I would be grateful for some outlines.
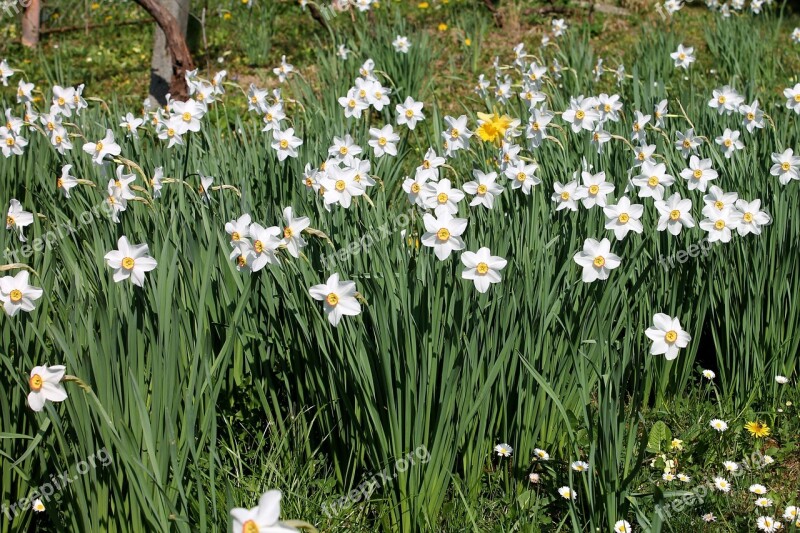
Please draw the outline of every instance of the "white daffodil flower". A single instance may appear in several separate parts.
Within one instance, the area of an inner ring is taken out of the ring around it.
[[[347,281],[339,282],[339,273],[333,273],[325,283],[313,286],[309,290],[310,294],[313,298],[324,302],[324,311],[330,323],[335,327],[337,326],[343,316],[355,316],[361,313],[361,306],[356,297],[356,287],[354,281]]]
[[[656,313],[653,318],[653,326],[647,329],[645,333],[648,338],[653,341],[650,351],[651,355],[659,355],[663,354],[667,360],[674,360],[678,355],[680,349],[686,347],[691,340],[689,333],[683,330],[677,317],[673,318],[663,313]]]
[[[582,279],[584,283],[590,283],[599,280],[604,280],[608,278],[611,270],[618,268],[621,263],[621,258],[610,251],[610,241],[604,238],[600,241],[591,238],[587,238],[584,242],[582,251],[576,253],[573,258],[576,263],[583,268]]]
[[[5,312],[9,316],[15,316],[19,311],[30,312],[35,309],[35,301],[42,297],[43,292],[42,289],[29,285],[29,273],[23,270],[19,272],[14,276],[5,276],[0,279],[0,301]]]
[[[145,279],[145,273],[154,270],[157,266],[157,261],[149,255],[149,249],[147,244],[140,244],[136,245],[130,244],[126,236],[122,235],[119,239],[117,243],[119,249],[108,252],[104,257],[108,266],[114,270],[113,280],[118,283],[127,279],[137,286],[143,286]]]
[[[461,256],[461,260],[466,268],[462,273],[462,278],[473,281],[476,289],[481,293],[487,292],[491,284],[499,283],[503,280],[500,271],[507,265],[507,261],[501,257],[491,255],[490,249],[486,247],[482,247],[476,252],[464,252]]]
[[[36,412],[42,411],[46,402],[61,402],[67,399],[68,396],[64,387],[61,382],[65,373],[65,366],[61,365],[50,366],[44,365],[35,367],[30,371],[29,386],[31,391],[27,397],[29,407]]]

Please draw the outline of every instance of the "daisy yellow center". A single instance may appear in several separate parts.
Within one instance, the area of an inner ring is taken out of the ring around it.
[[[717,220],[714,225],[715,229],[720,230],[722,230],[725,226],[725,221],[721,219],[719,220]]]
[[[192,117],[192,115],[188,112],[184,112],[182,116],[183,120],[187,122],[191,121]]]
[[[413,117],[414,113],[412,109],[408,109],[405,111],[405,115],[408,119],[409,118]]]
[[[562,201],[566,201],[569,200],[570,196],[570,193],[566,191],[565,191],[560,194],[560,197]]]
[[[440,193],[437,195],[437,199],[438,203],[443,204],[445,204],[448,200],[448,195],[445,193]]]
[[[419,184],[417,183],[413,183],[411,186],[411,191],[416,194],[420,192],[421,188]]]
[[[346,184],[344,180],[337,180],[335,183],[335,189],[340,192],[345,190],[346,186]]]
[[[651,176],[648,180],[648,184],[650,187],[654,187],[659,184],[659,180],[657,176]]]
[[[724,204],[723,202],[718,200],[718,201],[715,202],[714,205],[716,209],[720,210],[724,208]]]
[[[292,238],[294,233],[293,229],[290,227],[286,227],[283,233],[285,238],[288,239]]]
[[[231,235],[232,240],[235,241],[239,241],[241,237],[239,232],[235,232],[235,230]]]
[[[339,302],[339,296],[334,293],[329,293],[326,298],[326,302],[331,306],[336,306]]]
[[[450,134],[453,139],[455,139],[459,137],[459,130],[455,128],[452,128]]]
[[[10,297],[11,301],[15,303],[20,301],[22,298],[22,293],[21,291],[17,289],[13,289],[10,293]]]
[[[752,213],[748,212],[745,212],[743,216],[743,220],[748,223],[750,223],[753,221],[753,217]]]
[[[134,268],[135,262],[133,258],[129,257],[124,257],[121,263],[124,269],[130,270]]]
[[[440,228],[437,233],[437,237],[439,240],[446,241],[450,238],[450,233],[448,229],[446,228]]]
[[[479,274],[484,275],[489,271],[489,268],[487,264],[483,262],[481,262],[476,266],[476,270]]]
[[[44,382],[42,378],[39,374],[34,374],[29,380],[29,384],[31,391],[37,392],[41,390],[43,386]]]
[[[585,112],[582,110],[578,110],[575,115],[577,119],[582,120],[585,118]]]
[[[678,336],[677,332],[673,330],[668,330],[670,331],[667,331],[664,338],[667,343],[673,343],[677,340]]]
[[[380,139],[379,137],[378,143],[380,146],[384,146],[387,144],[387,140],[385,137],[381,137]]]
[[[789,171],[791,167],[790,163],[788,162],[783,162],[781,165],[781,169],[784,171]]]
[[[600,256],[598,256],[594,258],[593,263],[595,267],[600,268],[604,266],[606,261],[604,257]]]
[[[591,185],[588,190],[591,195],[596,195],[599,191],[599,186],[597,185]]]
[[[670,212],[669,217],[674,221],[679,219],[681,214],[679,210],[675,209]]]
[[[256,253],[260,254],[262,253],[264,248],[263,244],[260,240],[256,240],[254,243],[254,249]]]
[[[702,177],[703,173],[701,169],[695,169],[692,174],[695,179],[699,179]]]
[[[626,213],[621,213],[618,217],[619,222],[624,224],[628,222],[630,218],[628,214]]]
[[[284,149],[288,148],[289,144],[287,140],[286,139],[282,139],[279,144],[282,149]]]
[[[516,177],[518,181],[523,182],[524,182],[527,178],[526,174],[522,172],[519,172]]]
[[[480,195],[484,195],[488,190],[488,188],[486,185],[482,184],[480,185],[479,185],[477,189],[477,193]]]

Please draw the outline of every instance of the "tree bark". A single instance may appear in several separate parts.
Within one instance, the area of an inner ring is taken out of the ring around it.
[[[185,77],[185,73],[194,67],[185,36],[188,20],[189,0],[133,0],[150,14],[158,25],[154,41],[153,60],[151,71],[150,97],[162,105],[166,103],[166,95],[168,92],[173,100],[186,100],[189,96]]]
[[[40,27],[41,5],[40,0],[30,0],[29,4],[24,9],[22,16],[22,32],[21,41],[24,46],[32,48],[36,47],[39,41]]]

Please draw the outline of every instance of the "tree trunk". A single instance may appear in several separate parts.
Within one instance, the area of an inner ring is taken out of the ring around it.
[[[166,103],[166,95],[168,92],[173,100],[186,100],[188,96],[188,89],[185,79],[185,72],[194,68],[185,36],[188,21],[189,7],[190,0],[133,0],[144,8],[155,20],[157,25],[154,43],[151,71],[150,98],[162,105]]]
[[[40,25],[41,5],[40,0],[31,0],[24,9],[22,16],[22,32],[21,41],[24,46],[33,48],[37,46],[39,41]]]

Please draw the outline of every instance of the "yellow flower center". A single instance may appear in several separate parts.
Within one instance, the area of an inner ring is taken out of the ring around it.
[[[313,183],[312,179],[310,178],[306,178],[304,181],[305,185],[308,187],[312,187]]]
[[[428,160],[424,160],[422,164],[422,167],[425,169],[430,169],[431,165],[431,164]]]
[[[186,122],[190,122],[192,118],[192,115],[188,112],[184,112],[182,116],[183,120]]]
[[[605,258],[601,256],[598,256],[594,258],[593,263],[595,267],[600,268],[604,266],[605,264]]]
[[[335,183],[335,189],[340,192],[345,190],[346,186],[346,184],[344,180],[337,180]]]
[[[241,268],[246,266],[247,264],[246,257],[243,255],[239,255],[237,259],[237,265]]]
[[[13,289],[10,293],[10,297],[11,301],[15,303],[20,301],[21,300],[23,295],[21,291],[17,289]]]
[[[34,374],[29,380],[29,384],[31,391],[37,392],[41,390],[43,386],[44,382],[42,378],[39,374]]]
[[[13,146],[15,143],[13,137],[8,137],[6,140],[7,147],[8,146]]]
[[[446,228],[442,228],[438,230],[437,234],[437,238],[442,241],[447,241],[450,237],[450,233],[448,229]]]
[[[732,140],[730,139],[725,139],[723,142],[724,146],[729,147],[732,145]]]
[[[251,103],[255,104],[256,102],[257,104],[258,100],[256,96],[252,96],[250,99]]]
[[[266,122],[270,122],[273,120],[273,116],[271,113],[267,113],[265,116],[265,120]]]
[[[256,253],[260,254],[262,253],[264,248],[263,244],[260,240],[256,240],[254,243],[254,249]]]
[[[359,91],[359,95],[362,99],[365,98],[367,93],[366,92],[364,89],[362,89]]]
[[[259,533],[259,528],[257,524],[253,521],[249,520],[243,524],[242,532],[240,533]]]
[[[477,187],[477,192],[479,195],[483,195],[488,191],[488,187],[484,184],[482,184]]]
[[[651,176],[648,180],[648,184],[650,187],[654,187],[659,184],[659,180],[657,176]]]
[[[724,208],[724,204],[722,201],[718,200],[716,201],[715,201],[714,205],[716,209],[721,210]]]
[[[684,59],[685,61],[686,55],[684,53],[680,53],[678,56],[679,60],[683,61]]]
[[[284,149],[288,148],[289,145],[288,140],[284,139],[282,139],[279,144],[280,148]]]
[[[129,257],[124,257],[121,263],[123,267],[127,270],[130,270],[134,268],[135,263],[134,259]]]
[[[535,131],[539,131],[540,127],[538,122],[533,122],[532,127],[533,130]]]
[[[613,107],[609,104],[605,104],[604,107],[604,111],[607,113],[611,112],[612,108]]]
[[[104,146],[102,142],[100,141],[96,143],[96,152],[101,152]]]
[[[168,128],[167,131],[167,135],[170,137],[174,137],[175,133],[176,133],[174,129],[172,128]]]
[[[482,275],[485,275],[489,270],[489,268],[487,264],[483,262],[480,262],[476,267],[477,272]]]
[[[240,239],[240,233],[235,231],[231,234],[232,241],[239,241]]]
[[[791,167],[790,163],[788,162],[783,162],[781,165],[781,169],[784,171],[789,171]]]
[[[329,293],[326,298],[326,302],[331,306],[336,306],[339,302],[339,296],[334,293]]]
[[[455,139],[459,137],[459,130],[456,129],[456,128],[452,128],[450,133],[451,137],[451,138]]]
[[[65,99],[61,97],[60,96],[57,100],[58,105],[63,106],[65,103]]]
[[[794,96],[794,101],[796,102],[800,102],[800,93],[799,93]]]
[[[387,139],[384,137],[380,137],[378,141],[378,144],[381,146],[385,146],[387,143]]]
[[[746,117],[748,121],[752,121],[756,118],[755,117],[754,113],[750,112],[746,114]]]
[[[356,107],[357,103],[354,99],[350,99],[348,103],[348,107],[352,109]]]
[[[411,186],[411,191],[416,194],[420,192],[421,188],[419,184],[415,182]]]
[[[671,330],[665,333],[665,340],[666,342],[671,344],[675,342],[677,340],[678,336],[677,332],[673,330]]]
[[[686,148],[690,148],[691,146],[691,141],[688,139],[684,139],[683,142],[683,147]]]
[[[517,180],[521,182],[523,182],[527,179],[527,175],[523,172],[519,172],[516,176]]]
[[[592,195],[596,195],[599,191],[599,186],[597,185],[591,185],[589,188],[589,193]]]
[[[339,150],[339,153],[344,156],[345,155],[347,155],[348,151],[348,150],[347,146],[341,146]]]
[[[570,196],[570,193],[566,191],[565,191],[560,194],[560,197],[562,201],[566,201],[569,200]]]
[[[437,200],[439,204],[445,204],[448,200],[448,195],[445,193],[439,193],[437,196]]]
[[[408,118],[409,118],[413,117],[414,113],[415,112],[411,109],[407,109],[405,112],[405,116]]]
[[[47,128],[49,131],[53,131],[55,128],[55,124],[52,122],[48,122],[47,124]],[[7,127],[10,129],[10,123]]]
[[[62,137],[57,135],[55,138],[56,144],[61,144],[63,140],[63,138]]]
[[[637,155],[637,159],[641,161],[642,161],[645,159],[645,155],[644,152],[639,152]]]
[[[57,178],[57,188],[62,188],[63,184],[63,180],[61,178]]]
[[[720,230],[722,230],[725,226],[725,221],[721,219],[720,219],[716,221],[714,225],[715,229]]]
[[[670,212],[669,217],[674,221],[679,219],[681,214],[679,210],[675,209]]]
[[[628,214],[626,213],[621,213],[618,217],[619,222],[624,224],[628,222],[630,218]]]
[[[743,216],[743,220],[748,223],[750,223],[753,221],[753,217],[752,213],[748,212],[745,212]]]
[[[702,177],[703,173],[704,172],[700,169],[695,169],[692,174],[695,179],[699,179]]]
[[[577,119],[582,120],[585,118],[585,112],[582,110],[578,110],[575,115]]]
[[[633,127],[633,131],[639,131],[640,129],[640,125],[638,123],[634,123]]]
[[[11,215],[7,216],[6,223],[8,227],[14,226],[15,222],[15,221],[14,217],[10,216]]]
[[[720,95],[718,98],[718,102],[719,104],[723,104],[726,102],[726,98],[724,95]]]

